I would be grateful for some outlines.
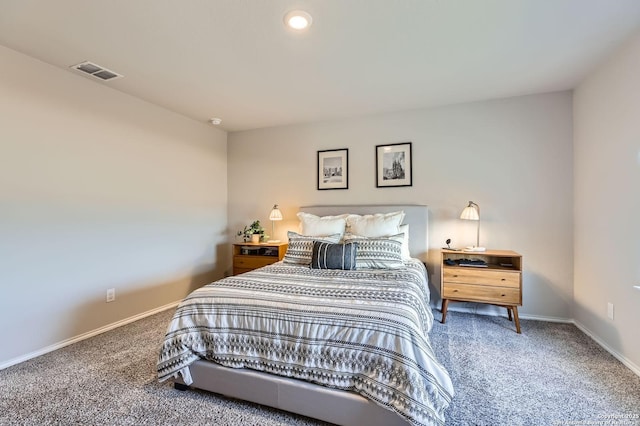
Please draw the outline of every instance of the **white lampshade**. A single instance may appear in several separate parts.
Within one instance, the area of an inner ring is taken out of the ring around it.
[[[460,219],[469,220],[474,220],[478,221],[480,218],[477,204],[471,201],[470,200],[468,206],[464,208],[460,216]]]
[[[281,212],[278,208],[278,204],[274,205],[270,214],[269,219],[272,221],[278,221],[283,220],[283,217]]]

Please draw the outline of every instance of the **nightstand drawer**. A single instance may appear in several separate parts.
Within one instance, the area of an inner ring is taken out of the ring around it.
[[[253,269],[261,267],[277,262],[278,258],[274,256],[234,256],[233,264],[235,268],[240,268]]]
[[[254,270],[251,268],[233,268],[233,275],[237,275],[248,272]]]
[[[493,303],[509,305],[515,305],[520,304],[520,293],[519,288],[498,287],[483,285],[475,285],[456,283],[445,282],[443,298],[447,299],[477,301],[485,303]]]
[[[508,271],[488,270],[484,268],[470,268],[445,268],[443,272],[443,279],[447,282],[473,284],[483,284],[491,286],[509,287],[519,289],[520,287],[520,272],[516,271]]]

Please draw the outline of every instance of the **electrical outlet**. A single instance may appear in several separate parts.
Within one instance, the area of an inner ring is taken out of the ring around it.
[[[609,302],[607,308],[607,315],[610,320],[614,320],[614,306],[613,304]]]
[[[112,289],[107,289],[106,301],[107,303],[115,301],[115,288],[110,288]]]

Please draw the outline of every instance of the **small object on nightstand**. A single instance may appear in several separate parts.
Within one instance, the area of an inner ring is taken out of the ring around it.
[[[481,259],[460,259],[458,264],[461,266],[470,267],[488,267],[487,262]]]
[[[260,248],[258,245],[254,246],[242,245],[241,249],[240,250],[240,254],[245,255],[257,255]]]
[[[452,239],[447,239],[445,242],[447,245],[446,249],[449,250],[458,251],[461,250],[457,248],[453,248],[450,246],[451,240]]]

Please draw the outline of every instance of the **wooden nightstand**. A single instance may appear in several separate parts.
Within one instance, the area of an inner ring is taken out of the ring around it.
[[[522,306],[522,256],[514,251],[504,250],[487,250],[483,252],[468,252],[443,249],[441,260],[442,323],[445,323],[448,305],[449,301],[480,302],[505,307],[510,321],[514,318],[517,333],[521,333],[517,306]],[[460,259],[475,260],[481,260],[486,262],[486,267],[470,266],[460,266]]]
[[[241,243],[233,244],[233,275],[237,275],[261,267],[271,264],[283,259],[287,249],[288,243],[248,243]]]

